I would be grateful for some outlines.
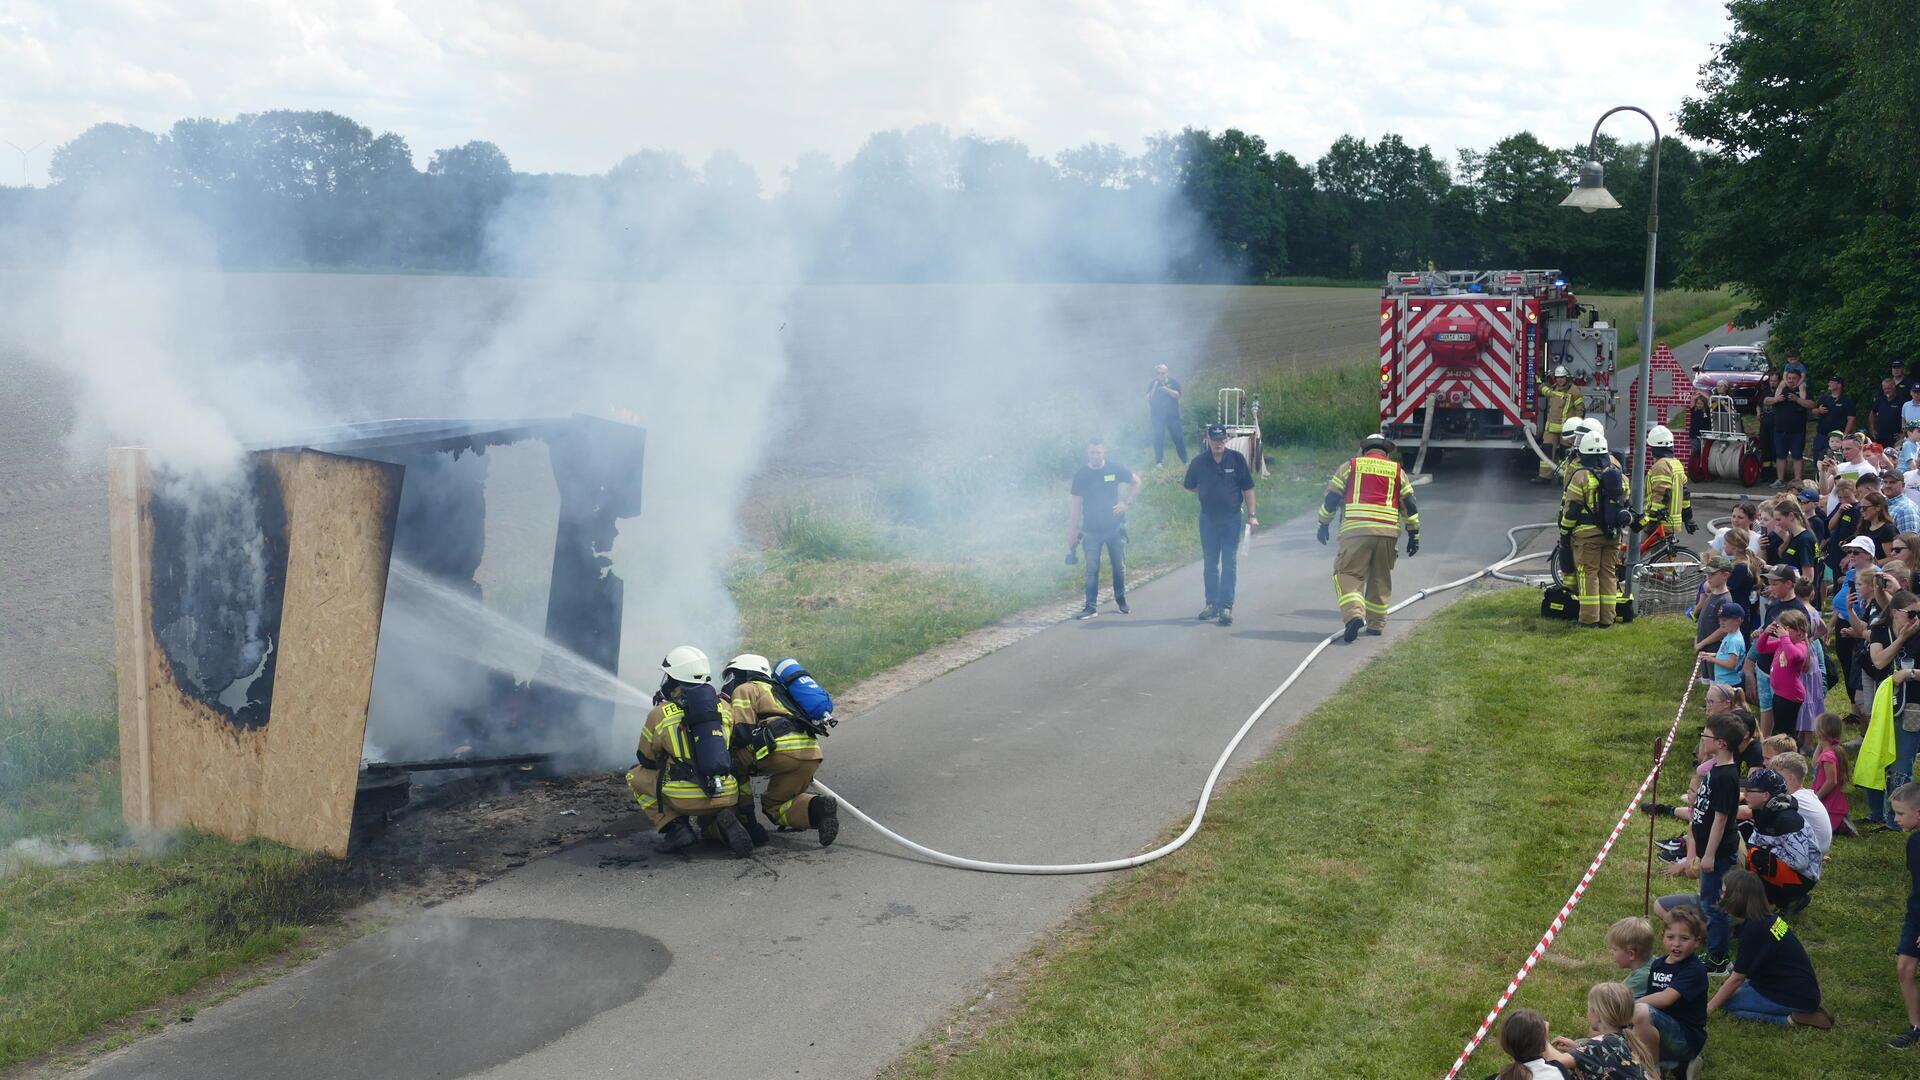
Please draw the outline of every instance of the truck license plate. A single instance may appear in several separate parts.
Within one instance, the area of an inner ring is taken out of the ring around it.
[[[1454,332],[1440,332],[1435,335],[1435,340],[1441,342],[1469,342],[1473,340],[1473,335],[1468,332],[1452,331]]]

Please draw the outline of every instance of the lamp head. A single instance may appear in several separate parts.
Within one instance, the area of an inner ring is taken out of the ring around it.
[[[1599,161],[1588,161],[1581,166],[1576,187],[1562,202],[1560,206],[1577,208],[1587,213],[1605,209],[1617,209],[1621,205],[1604,187],[1604,168]]]

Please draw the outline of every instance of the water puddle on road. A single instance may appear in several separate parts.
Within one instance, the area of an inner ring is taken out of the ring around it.
[[[673,962],[670,952],[657,940],[635,932],[546,919],[495,919],[422,916],[353,944],[292,976],[202,1014],[192,1026],[180,1025],[105,1062],[92,1076],[190,1080],[224,1076],[287,1076],[305,1080],[463,1077],[536,1050],[599,1014],[637,998]]]

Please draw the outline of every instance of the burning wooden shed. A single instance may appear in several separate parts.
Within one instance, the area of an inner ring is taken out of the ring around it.
[[[609,556],[619,520],[639,514],[645,432],[629,424],[579,417],[509,421],[397,420],[348,425],[251,449],[233,475],[216,480],[169,471],[136,446],[109,451],[109,482],[124,817],[148,828],[191,827],[235,839],[263,836],[300,848],[346,854],[363,760],[404,770],[406,757],[526,760],[612,719],[612,704],[534,685],[461,653],[462,626],[445,627],[436,643],[382,632],[396,622],[388,570],[396,559],[445,588],[515,613],[516,620],[609,672],[617,669],[624,595]]]

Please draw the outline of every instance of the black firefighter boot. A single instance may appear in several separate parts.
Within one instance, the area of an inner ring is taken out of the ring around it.
[[[714,823],[721,837],[733,854],[739,858],[746,858],[752,854],[753,846],[751,838],[739,818],[731,809],[724,809],[713,813]]]
[[[654,841],[654,847],[657,852],[668,853],[684,850],[696,844],[698,839],[686,817],[678,817],[660,829]]]
[[[769,840],[769,832],[759,821],[755,809],[750,786],[743,782],[740,802],[736,804],[734,812],[746,830],[754,847],[764,846]]]
[[[832,796],[814,796],[809,805],[809,826],[817,831],[820,845],[823,847],[831,845],[837,837],[839,826],[837,814],[837,802]]]

